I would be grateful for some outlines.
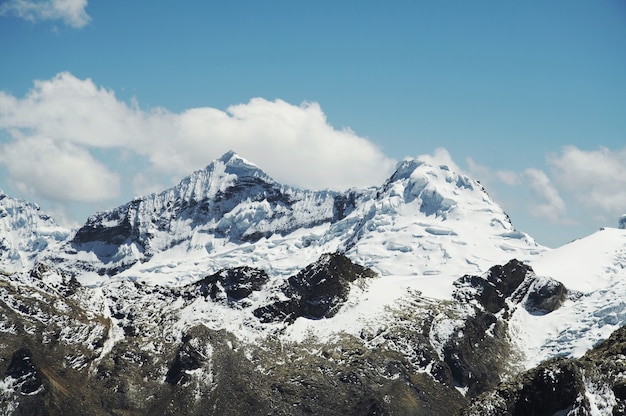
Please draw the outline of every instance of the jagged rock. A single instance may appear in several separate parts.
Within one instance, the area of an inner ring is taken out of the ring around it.
[[[5,372],[5,377],[11,377],[19,383],[21,393],[27,395],[35,392],[42,387],[42,377],[39,369],[34,363],[31,351],[27,347],[23,347],[13,353],[11,360]]]
[[[514,416],[583,415],[597,414],[608,415],[626,415],[626,390],[623,375],[626,370],[626,327],[621,327],[606,340],[579,359],[570,359],[561,357],[550,360],[501,384],[493,391],[483,394],[462,414],[466,416],[484,416],[509,415]]]
[[[247,297],[254,291],[259,291],[268,280],[270,278],[265,271],[247,266],[243,266],[229,269],[223,269],[214,274],[206,277],[198,282],[201,287],[201,293],[205,296],[209,296],[214,300],[221,298],[225,298],[231,301],[238,301]]]
[[[187,372],[190,371],[195,370],[201,367],[204,361],[203,355],[190,344],[190,338],[183,338],[183,345],[178,349],[175,360],[174,360],[169,368],[165,378],[165,381],[170,384],[185,384],[187,381]]]
[[[442,349],[444,363],[449,367],[454,386],[467,389],[467,397],[473,397],[495,386],[506,372],[506,362],[494,360],[494,357],[510,355],[510,346],[507,339],[507,324],[488,312],[479,310],[475,310],[460,326],[455,329]]]
[[[455,385],[468,389],[468,395],[471,397],[496,386],[501,376],[506,374],[506,365],[502,362],[493,360],[493,357],[507,356],[511,354],[511,347],[507,339],[508,323],[500,317],[508,317],[510,306],[523,302],[523,306],[531,313],[544,314],[551,312],[558,308],[565,299],[567,291],[564,285],[552,279],[536,277],[530,266],[514,259],[503,265],[494,266],[483,276],[466,275],[454,282],[455,290],[453,297],[471,310],[462,324],[456,327],[442,349],[445,363],[449,366]],[[480,307],[476,307],[476,301]]]
[[[540,279],[536,279],[532,284],[527,294],[525,303],[524,304],[525,309],[534,314],[546,314],[552,312],[560,307],[565,300],[568,292],[566,287],[562,283],[550,278],[544,278]]]
[[[589,415],[589,404],[584,394],[585,388],[582,375],[578,366],[571,360],[563,358],[558,358],[543,364],[537,368],[529,371],[504,384],[495,391],[483,395],[462,414],[468,416],[494,416],[498,415],[525,416],[550,416],[558,414],[569,415]]]
[[[254,313],[263,323],[281,321],[292,322],[299,317],[314,319],[329,318],[335,315],[348,296],[350,288],[350,283],[360,278],[371,278],[377,276],[372,270],[356,264],[342,254],[335,253],[322,255],[317,262],[308,266],[296,275],[288,278],[288,285],[283,288],[283,292],[287,299],[275,302],[257,309]]]
[[[467,301],[474,298],[490,313],[496,313],[505,308],[507,298],[514,294],[529,274],[533,273],[532,268],[517,260],[514,259],[502,266],[498,265],[493,267],[483,276],[476,276],[466,275],[454,282],[455,291],[453,296],[458,300],[463,301]]]
[[[350,283],[360,278],[372,278],[377,275],[371,270],[356,264],[342,254],[324,254],[316,263],[308,266],[296,275],[288,279],[289,285],[299,298],[301,316],[317,319],[324,318],[329,318],[335,315],[342,303],[346,301],[350,288]]]
[[[507,301],[512,301],[514,295],[533,274],[532,268],[514,259],[502,266],[494,266],[483,276],[466,275],[454,282],[455,290],[452,297],[462,305],[460,313],[466,317],[456,325],[442,347],[443,360],[450,369],[454,384],[461,388],[467,388],[467,397],[473,397],[496,385],[507,370],[504,362],[494,361],[493,357],[509,355],[511,348],[507,339],[508,323],[501,318],[501,312],[508,310]]]

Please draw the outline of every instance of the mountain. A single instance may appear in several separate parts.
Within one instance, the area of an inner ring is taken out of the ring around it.
[[[173,262],[180,264],[193,257],[206,260],[207,254],[211,260],[205,269],[252,263],[252,259],[236,255],[228,256],[229,251],[252,252],[256,246],[267,246],[271,237],[278,238],[341,220],[353,210],[357,199],[368,191],[340,193],[331,191],[306,191],[279,184],[254,165],[232,152],[228,152],[219,159],[184,179],[176,186],[159,193],[135,199],[129,203],[109,211],[96,214],[90,217],[85,225],[79,229],[66,248],[66,257],[59,259],[62,263],[78,261],[82,270],[92,270],[103,276],[111,276],[137,265],[132,273],[145,273],[145,268],[138,266],[147,262],[157,268],[165,262],[170,269]],[[197,274],[190,279],[198,279]]]
[[[17,262],[2,256],[0,282],[0,405],[5,414],[362,414],[514,414],[619,414],[626,404],[619,361],[626,310],[626,230],[607,228],[557,249],[544,248],[516,228],[478,182],[443,165],[437,167],[419,160],[404,160],[381,186],[340,192],[302,190],[279,184],[254,164],[231,151],[165,191],[139,198],[109,211],[95,214],[74,234],[42,232],[54,229],[53,224],[30,226],[15,220],[3,230],[26,261]],[[45,235],[53,237],[44,248],[32,251],[28,242]],[[34,207],[28,218],[48,218]]]
[[[529,263],[540,276],[549,276],[563,283],[569,289],[569,298],[559,310],[549,315],[517,315],[512,318],[513,324],[520,328],[515,337],[523,347],[528,357],[527,367],[531,367],[546,359],[556,356],[566,356],[579,357],[595,345],[606,339],[626,322],[626,230],[612,228],[604,228],[591,235],[572,242],[556,249],[544,252]]]
[[[345,192],[301,190],[279,184],[253,164],[230,152],[183,180],[177,185],[160,193],[138,198],[113,210],[93,215],[65,247],[64,254],[51,260],[68,273],[75,269],[94,272],[85,282],[90,284],[104,282],[113,275],[156,284],[180,284],[192,282],[202,277],[202,272],[252,264],[277,276],[287,277],[326,253],[339,252],[384,276],[443,276],[450,281],[466,272],[482,273],[494,264],[516,257],[525,260],[545,250],[525,234],[515,230],[506,214],[487,194],[479,183],[444,166],[433,166],[414,160],[400,163],[395,173],[380,188],[352,189]]]
[[[55,222],[50,216],[42,212],[37,205],[22,200],[11,198],[0,190],[0,271],[9,273],[17,270],[30,268],[34,265],[36,257],[46,250],[52,250],[56,248],[69,237],[70,231],[59,226]]]

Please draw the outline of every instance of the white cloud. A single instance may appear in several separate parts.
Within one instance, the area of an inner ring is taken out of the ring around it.
[[[34,22],[48,20],[62,20],[68,25],[77,28],[83,27],[89,23],[90,18],[86,11],[87,4],[87,0],[50,0],[44,1],[22,0],[9,0],[0,6],[0,15],[13,15],[20,18]]]
[[[178,171],[187,170],[189,165],[200,166],[231,148],[261,167],[278,180],[309,188],[344,188],[357,185],[370,185],[380,183],[393,167],[394,162],[386,157],[372,143],[349,130],[335,130],[328,122],[318,103],[304,103],[298,107],[280,100],[270,101],[256,97],[246,104],[233,105],[225,112],[211,108],[201,108],[188,110],[176,117],[178,144],[184,146],[186,151],[172,160],[171,142],[161,143],[162,148],[151,155],[154,165],[179,164]]]
[[[480,164],[468,157],[466,160],[470,174],[476,179],[486,183],[494,180],[502,182],[509,186],[514,186],[519,185],[521,181],[519,173],[512,171],[506,171],[502,170],[492,171],[489,167]]]
[[[95,202],[117,196],[120,190],[120,181],[118,175],[110,171],[95,159],[84,149],[69,142],[54,141],[42,136],[32,136],[28,137],[18,137],[11,143],[0,145],[0,163],[7,168],[14,186],[24,194],[41,197],[58,203],[77,202]]]
[[[547,220],[555,224],[573,224],[572,220],[567,217],[566,205],[555,185],[544,171],[530,167],[521,172],[498,170],[494,171],[487,167],[476,162],[469,157],[467,161],[469,168],[470,174],[481,181],[488,191],[499,189],[499,193],[508,194],[507,204],[509,208],[513,207],[514,201],[520,200],[519,191],[512,192],[508,189],[515,187],[521,187],[530,191],[531,199],[525,201],[525,211],[534,218]],[[500,184],[506,185],[504,190]]]
[[[554,186],[548,176],[541,170],[533,168],[529,168],[524,171],[523,176],[527,180],[527,184],[531,191],[537,198],[538,202],[529,206],[529,213],[534,217],[546,219],[554,223],[564,223],[569,221],[565,218],[566,211],[565,204],[558,191]]]
[[[576,200],[586,207],[601,211],[612,216],[616,216],[626,211],[626,148],[614,151],[603,147],[593,151],[584,151],[573,146],[569,146],[562,149],[561,153],[550,155],[548,159],[556,182],[563,188],[572,193]]]
[[[417,159],[426,163],[433,166],[440,166],[444,165],[448,167],[451,171],[462,173],[462,169],[456,164],[447,150],[447,149],[439,147],[441,148],[436,148],[432,155],[426,154],[417,156]]]
[[[38,81],[22,99],[0,91],[0,128],[12,138],[2,146],[3,154],[0,163],[6,166],[14,182],[28,187],[30,193],[44,196],[49,199],[67,198],[71,200],[92,201],[115,197],[119,191],[119,174],[123,171],[128,183],[137,186],[136,191],[163,189],[168,183],[162,183],[165,178],[180,177],[204,166],[231,149],[258,165],[278,181],[308,188],[343,188],[381,183],[392,170],[395,162],[387,157],[368,140],[348,129],[338,130],[329,125],[321,108],[317,103],[290,104],[281,100],[270,101],[256,97],[245,104],[232,105],[226,111],[205,107],[174,113],[160,108],[145,110],[117,99],[114,92],[99,86],[89,79],[81,80],[68,73],[61,73],[49,80]],[[73,180],[79,181],[75,190],[65,188]],[[64,165],[51,159],[64,159]],[[81,178],[72,178],[79,171]],[[27,148],[40,150],[29,152]]]
[[[500,170],[495,172],[497,179],[506,184],[509,186],[515,186],[520,184],[520,176],[517,172]]]

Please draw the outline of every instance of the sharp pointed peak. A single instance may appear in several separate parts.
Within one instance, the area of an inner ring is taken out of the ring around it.
[[[248,169],[259,170],[260,168],[254,163],[253,163],[241,156],[233,150],[230,150],[225,153],[218,159],[215,162],[223,163],[226,167],[243,167]]]
[[[237,159],[242,159],[233,149],[229,150],[221,156],[218,160],[226,164],[232,160]]]
[[[263,178],[267,181],[274,182],[272,178],[258,166],[241,156],[233,150],[229,150],[219,158],[214,160],[201,171],[199,172],[207,172],[212,175],[230,174],[239,177],[259,177]],[[195,174],[190,175],[194,176]]]

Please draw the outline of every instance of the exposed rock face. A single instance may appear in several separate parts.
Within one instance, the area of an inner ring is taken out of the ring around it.
[[[484,276],[465,275],[454,283],[456,289],[453,296],[458,302],[466,318],[455,327],[450,338],[452,342],[444,343],[442,350],[444,362],[450,367],[455,385],[461,388],[467,388],[467,396],[472,397],[496,386],[502,376],[506,376],[511,371],[506,360],[494,360],[494,357],[510,356],[516,353],[511,348],[508,338],[508,319],[512,307],[521,304],[528,310],[534,313],[548,313],[558,308],[564,299],[567,291],[562,284],[551,279],[537,277],[530,267],[514,259],[504,265],[492,267]]]
[[[292,322],[299,317],[303,317],[315,319],[330,318],[337,313],[342,303],[346,301],[349,293],[349,284],[360,278],[371,278],[377,275],[371,270],[357,265],[341,254],[327,254],[321,257],[319,261],[307,267],[296,275],[289,278],[287,284],[282,291],[288,300],[278,300],[270,305],[264,306],[254,311],[254,315],[258,317],[262,322],[270,322],[281,321]]]
[[[543,278],[535,280],[529,290],[524,306],[529,312],[536,314],[546,314],[552,312],[560,307],[565,300],[568,292],[566,288],[562,283],[550,278]]]
[[[28,274],[7,276],[0,282],[3,338],[0,347],[0,374],[4,374],[3,384],[12,388],[0,392],[0,403],[13,414],[62,414],[66,415],[123,413],[132,414],[275,414],[279,415],[458,414],[480,395],[481,399],[467,412],[477,412],[489,391],[517,414],[541,414],[539,409],[563,409],[577,402],[588,374],[566,360],[557,361],[526,375],[521,387],[509,394],[496,384],[511,374],[510,358],[514,352],[507,338],[507,310],[529,302],[534,292],[539,299],[549,299],[556,292],[534,275],[529,267],[515,260],[493,268],[483,276],[465,276],[458,280],[454,302],[423,298],[417,293],[407,295],[405,303],[385,312],[384,326],[363,330],[359,336],[339,334],[331,340],[310,336],[302,342],[285,342],[278,336],[298,319],[330,318],[339,312],[349,296],[352,287],[375,277],[374,273],[339,254],[327,254],[286,280],[281,292],[284,300],[268,299],[264,307],[252,310],[254,294],[272,281],[264,271],[248,267],[225,269],[188,286],[166,288],[121,281],[96,290],[75,285],[75,280],[41,265]],[[250,310],[250,320],[244,324],[253,328],[266,326],[267,335],[252,342],[242,340],[227,331],[209,329],[196,314],[215,302],[237,311]],[[601,357],[623,353],[618,341],[598,350]],[[624,396],[625,387],[617,382],[612,386],[615,398]],[[622,365],[600,358],[603,364],[618,372]],[[558,378],[550,378],[549,368],[558,368]],[[546,392],[554,387],[560,394],[551,398]],[[528,399],[546,406],[524,404]],[[590,354],[587,361],[599,362]]]
[[[259,291],[269,278],[265,271],[246,266],[221,270],[214,274],[206,277],[198,282],[201,286],[201,293],[210,296],[212,300],[225,299],[229,301],[239,301],[251,295],[253,291]]]
[[[467,416],[474,415],[487,415],[538,416],[559,414],[568,415],[588,415],[592,414],[613,415],[626,415],[626,390],[623,375],[626,370],[626,327],[622,327],[613,333],[611,337],[579,359],[556,358],[548,361],[535,368],[517,376],[497,387],[494,391],[486,393],[477,399],[463,414]]]
[[[22,347],[13,354],[10,362],[5,372],[5,377],[12,377],[18,385],[20,393],[27,395],[34,393],[42,387],[41,373],[38,367],[33,362],[32,354],[27,347]]]
[[[187,335],[182,340],[182,344],[178,350],[174,360],[171,364],[166,374],[165,381],[170,384],[187,384],[190,380],[190,374],[195,370],[200,369],[203,365],[207,358],[206,354],[198,350],[197,346],[194,347],[192,338]]]

